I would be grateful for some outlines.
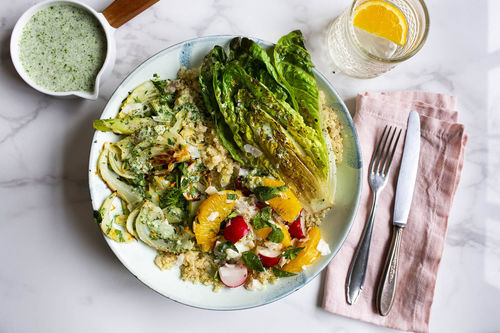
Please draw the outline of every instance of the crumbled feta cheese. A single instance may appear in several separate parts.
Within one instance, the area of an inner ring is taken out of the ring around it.
[[[283,246],[281,243],[267,242],[266,243],[265,241],[264,246],[270,250],[275,251],[281,251],[281,250]]]
[[[245,176],[249,174],[249,170],[245,168],[240,168],[238,172],[238,175],[241,176]]]
[[[188,144],[187,149],[190,154],[192,158],[199,158],[201,157],[200,152],[198,148],[194,146],[189,145]]]
[[[264,288],[264,284],[262,284],[259,280],[255,279],[252,279],[250,283],[249,283],[244,287],[249,290],[263,290]]]
[[[209,194],[207,195],[212,195],[218,193],[217,189],[215,188],[217,187],[211,186],[210,186],[206,188],[205,193]]]
[[[316,249],[320,252],[322,256],[328,255],[332,252],[331,251],[328,244],[322,239],[321,238],[318,244]]]
[[[252,145],[248,144],[245,144],[243,147],[246,152],[251,154],[255,157],[258,157],[262,155],[262,152],[257,148]]]
[[[252,197],[252,198],[249,203],[247,200],[249,198],[239,197],[235,204],[234,209],[235,211],[245,219],[245,221],[249,221],[253,220],[253,219],[258,212],[258,210],[255,204],[256,204],[256,198]]]
[[[182,253],[180,253],[177,258],[177,260],[175,264],[175,266],[181,266],[184,260],[184,254]]]
[[[211,222],[215,220],[219,215],[219,213],[217,212],[213,212],[207,217],[207,221]]]
[[[251,249],[255,246],[253,239],[253,234],[252,232],[248,232],[245,236],[235,243],[235,245],[239,252],[237,252],[231,249],[226,249],[226,254],[228,259],[235,259],[240,258],[242,253]]]

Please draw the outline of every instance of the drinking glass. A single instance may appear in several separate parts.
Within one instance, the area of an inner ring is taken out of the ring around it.
[[[373,78],[390,70],[397,64],[410,58],[420,50],[426,39],[429,28],[429,16],[425,3],[421,0],[398,0],[384,1],[396,7],[405,17],[407,28],[406,43],[402,46],[353,26],[354,15],[356,8],[365,2],[374,0],[355,0],[352,5],[348,8],[332,22],[327,33],[327,40],[329,52],[336,68],[349,76],[361,78]]]

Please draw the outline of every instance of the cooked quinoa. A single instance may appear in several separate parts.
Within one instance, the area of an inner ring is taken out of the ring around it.
[[[341,163],[343,159],[343,138],[341,134],[342,126],[339,121],[337,113],[330,107],[326,103],[325,93],[321,90],[319,94],[324,116],[325,126],[331,140],[332,148],[335,156],[336,164]]]

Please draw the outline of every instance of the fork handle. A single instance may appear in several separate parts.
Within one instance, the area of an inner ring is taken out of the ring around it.
[[[368,261],[371,240],[376,207],[377,203],[378,192],[374,192],[370,214],[363,231],[362,237],[356,251],[350,266],[346,282],[346,295],[347,301],[351,306],[355,303],[360,293],[364,283]]]
[[[390,249],[386,260],[385,265],[379,286],[377,301],[377,307],[380,315],[385,316],[388,314],[392,307],[396,292],[400,246],[402,238],[403,227],[397,226],[393,227],[392,239]]]

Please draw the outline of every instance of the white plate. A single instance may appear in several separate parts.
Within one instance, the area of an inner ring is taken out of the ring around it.
[[[242,287],[233,289],[226,288],[215,294],[210,287],[180,280],[179,268],[161,272],[154,263],[156,251],[139,241],[126,244],[121,244],[104,237],[108,244],[119,259],[129,271],[150,288],[171,299],[191,306],[217,310],[231,310],[255,307],[275,301],[297,290],[313,279],[331,260],[341,247],[349,231],[357,209],[361,188],[361,155],[356,133],[349,112],[329,82],[318,72],[314,71],[319,89],[325,92],[327,99],[327,104],[337,111],[339,119],[343,126],[344,148],[343,162],[337,166],[336,204],[320,226],[322,236],[328,243],[332,252],[329,256],[323,256],[306,270],[293,277],[279,279],[276,284],[267,286],[264,291],[248,291]],[[130,91],[143,82],[152,78],[155,73],[162,78],[176,79],[178,69],[182,66],[191,67],[200,65],[204,55],[216,45],[227,46],[230,40],[236,36],[221,35],[194,39],[169,47],[150,58],[133,71],[114,92],[101,115],[101,119],[112,118],[116,116],[122,101]],[[98,210],[104,200],[111,192],[96,172],[97,160],[104,141],[117,141],[118,135],[96,131],[92,142],[89,165],[89,183],[93,209]],[[264,47],[270,47],[271,43],[253,39]]]

